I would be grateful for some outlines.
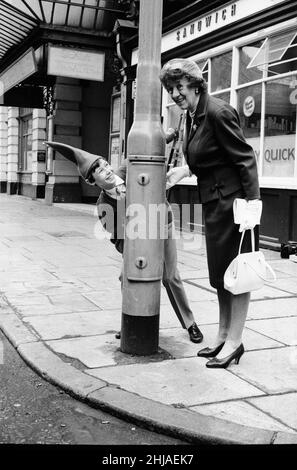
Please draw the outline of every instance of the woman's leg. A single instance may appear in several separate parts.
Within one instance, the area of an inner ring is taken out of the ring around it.
[[[217,289],[217,293],[219,305],[219,327],[218,331],[213,347],[216,347],[225,341],[228,334],[230,324],[231,316],[231,300],[232,294],[224,289],[222,288]]]
[[[242,334],[246,319],[250,300],[250,293],[243,293],[245,294],[234,295],[230,294],[231,296],[231,317],[229,326],[228,333],[225,344],[223,348],[217,356],[218,359],[222,359],[232,353],[242,342]]]

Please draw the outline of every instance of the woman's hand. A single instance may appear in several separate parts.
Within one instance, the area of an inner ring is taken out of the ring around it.
[[[190,176],[190,171],[188,166],[186,165],[179,167],[175,167],[171,169],[167,172],[166,189],[167,190],[169,189],[176,184],[182,179],[187,176]]]
[[[260,223],[261,214],[262,212],[262,201],[258,199],[254,199],[256,200],[248,200],[244,211],[243,212],[240,222],[239,232],[241,232],[245,230],[252,229],[257,225]]]

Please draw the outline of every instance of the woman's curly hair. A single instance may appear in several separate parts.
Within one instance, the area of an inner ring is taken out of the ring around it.
[[[159,76],[160,80],[162,84],[167,90],[175,83],[179,81],[183,78],[187,79],[191,88],[197,88],[199,92],[205,92],[207,88],[207,85],[203,77],[200,69],[197,64],[193,61],[188,59],[173,59],[164,64]]]

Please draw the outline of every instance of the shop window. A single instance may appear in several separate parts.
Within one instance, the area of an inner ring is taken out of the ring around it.
[[[231,77],[232,55],[232,51],[219,55],[211,59],[211,85],[210,89],[211,93],[229,88],[230,88],[231,84]]]
[[[260,137],[261,123],[261,104],[262,88],[262,84],[258,84],[243,88],[238,91],[238,111],[244,135],[247,139]]]
[[[251,69],[250,66],[251,62],[261,49],[264,42],[263,40],[245,46],[239,49],[239,53],[240,57],[239,72],[239,84],[242,84],[254,81],[262,78],[263,74],[263,68],[258,65],[254,65]]]
[[[296,111],[297,97],[297,75],[271,81],[266,84],[265,115],[265,131],[263,159],[263,176],[284,177],[290,177],[294,176],[295,156]]]
[[[199,67],[202,73],[202,75],[205,81],[208,83],[209,79],[209,65],[208,60],[202,60],[204,61],[197,62],[197,64]]]
[[[169,107],[168,110],[168,128],[177,128],[181,113],[182,113],[182,111],[178,106],[174,104],[174,105]],[[166,128],[165,131],[167,130]]]
[[[110,136],[109,159],[111,166],[116,170],[120,163],[121,152],[120,143],[120,133],[121,111],[120,113],[121,107],[121,98],[119,93],[112,96],[111,107],[111,113]]]
[[[253,147],[257,161],[259,161],[260,151],[260,143],[261,121],[261,108],[262,84],[258,84],[243,88],[238,91],[238,111],[240,119],[243,132],[246,139],[249,144]]]
[[[227,102],[228,103],[230,103],[230,92],[223,92],[221,93],[216,93],[215,96],[217,98],[219,98]]]
[[[289,72],[297,69],[297,35],[296,31],[287,31],[287,32],[271,37],[266,38],[259,49],[252,58],[247,68],[251,70],[257,69],[262,70],[267,69],[268,72],[268,76],[272,76]]]
[[[28,108],[20,108],[19,133],[19,171],[32,171],[32,110]]]

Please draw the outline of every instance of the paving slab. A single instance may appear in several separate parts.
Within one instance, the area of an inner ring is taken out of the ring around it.
[[[166,351],[175,358],[196,357],[198,349],[202,348],[205,344],[205,336],[203,342],[199,344],[195,344],[189,340],[189,336],[186,330],[179,328],[172,328],[168,329],[160,329],[159,342],[159,347]],[[203,328],[203,334],[205,335],[205,328]]]
[[[50,301],[48,297],[46,295],[37,293],[26,293],[26,295],[25,296],[22,292],[18,295],[16,295],[12,293],[6,293],[6,296],[9,302],[18,308],[20,306],[45,306],[50,305]]]
[[[83,399],[90,393],[106,386],[107,384],[99,379],[95,379],[78,370],[71,365],[61,359],[42,343],[27,343],[19,346],[18,351],[25,360],[46,379],[55,384]]]
[[[202,343],[196,344],[190,342],[187,333],[184,333],[180,328],[162,329],[160,331],[160,339],[159,343],[161,347],[172,355],[177,358],[196,356],[198,351],[199,350],[207,346],[212,345],[216,336],[218,325],[213,324],[211,325],[203,325],[201,331],[203,332],[204,338]],[[272,348],[283,347],[283,344],[273,340],[255,332],[245,328],[243,335],[244,346],[246,351]]]
[[[39,293],[46,295],[51,295],[60,294],[64,295],[72,294],[70,295],[76,294],[78,290],[81,292],[86,292],[91,290],[91,287],[81,281],[71,282],[65,282],[57,280],[51,281],[45,283],[33,281],[34,282],[24,282],[24,289],[30,292],[32,290]]]
[[[97,263],[95,259],[90,256],[86,254],[81,253],[78,255],[74,256],[73,251],[72,253],[67,255],[68,254],[58,256],[54,255],[54,260],[56,265],[59,264],[64,266],[73,267],[82,266],[89,267],[90,271],[92,268],[92,266],[97,266]],[[43,259],[49,263],[52,259],[48,256],[44,256]]]
[[[186,267],[185,266],[178,263],[178,269],[180,273],[182,280],[186,280],[187,279],[191,280],[198,279],[208,279],[208,268],[196,270],[190,270]]]
[[[294,285],[294,290],[293,287],[290,289],[283,289],[282,286],[284,286],[287,280],[283,279],[278,281],[272,285],[266,285],[262,288],[258,290],[251,293],[251,300],[261,299],[265,299],[283,297],[287,297],[297,292],[297,288],[294,282],[290,284],[288,282],[288,288],[290,285]],[[207,279],[197,279],[190,281],[199,287],[200,286],[208,289],[215,293],[217,291],[210,285],[208,277]],[[297,285],[297,278],[296,283]],[[297,299],[296,304],[297,306]]]
[[[274,260],[270,263],[273,269],[276,269],[282,272],[296,277],[297,275],[297,263],[291,262],[287,262],[289,261],[282,259],[284,260]]]
[[[114,334],[109,334],[109,335],[74,338],[59,340],[47,341],[46,343],[54,352],[63,354],[68,357],[77,359],[88,368],[97,368],[111,365],[113,366],[117,364],[115,357],[116,354],[119,350],[120,342],[115,338]]]
[[[257,290],[251,292],[251,300],[268,299],[287,297],[293,296],[293,294],[284,291],[279,289],[277,289],[277,287],[266,285],[263,286],[263,287]]]
[[[19,253],[20,254],[10,253],[12,254],[7,254],[8,249],[6,247],[6,254],[1,254],[1,261],[0,272],[7,271],[9,270],[9,267],[13,267],[13,269],[22,269],[26,268],[29,263],[30,265],[30,263],[27,258],[25,258],[23,254]],[[14,250],[9,250],[12,251]]]
[[[199,301],[195,302],[190,302],[190,306],[197,324],[201,326],[205,324],[216,323],[218,322],[218,305],[213,301]],[[160,310],[160,328],[169,328],[181,325],[169,301],[165,304],[162,304]],[[169,298],[164,292],[164,299]]]
[[[291,276],[291,274],[287,273],[275,268],[276,267],[273,267],[277,280],[285,279],[289,279]]]
[[[118,272],[116,276],[115,276],[103,278],[101,277],[99,278],[95,276],[84,276],[79,274],[79,280],[87,286],[93,291],[101,290],[105,290],[107,288],[112,288],[117,290],[120,286],[120,282],[118,278],[119,277],[119,273]]]
[[[276,318],[270,319],[266,319],[252,320],[248,321],[248,327],[251,329],[285,344],[288,345],[297,345],[297,316],[290,317],[284,317],[280,320]]]
[[[13,345],[16,347],[24,343],[39,341],[37,335],[25,328],[22,321],[18,317],[15,313],[8,313],[10,314],[0,316],[0,327],[3,331],[9,338]]]
[[[102,407],[106,411],[110,410],[120,417],[124,417],[137,424],[146,424],[149,429],[155,429],[159,432],[163,432],[176,438],[180,438],[185,439],[195,444],[264,444],[272,444],[274,439],[278,438],[278,434],[280,434],[279,441],[282,443],[295,440],[295,436],[287,433],[275,433],[267,430],[258,430],[254,428],[240,425],[212,417],[196,413],[186,409],[179,409],[159,403],[153,401],[111,386],[109,386],[89,394],[87,398],[93,405]]]
[[[59,279],[65,279],[63,280],[82,278],[80,277],[89,276],[98,277],[98,279],[108,277],[114,277],[118,279],[120,272],[119,267],[115,263],[111,261],[109,265],[105,266],[104,269],[96,267],[89,268],[84,266],[80,267],[66,268],[60,265],[60,268],[53,271],[53,274]]]
[[[277,431],[276,436],[273,437],[273,441],[271,443],[275,445],[297,445],[297,436],[296,434],[288,433],[278,432]]]
[[[50,301],[54,306],[58,306],[73,312],[93,310],[98,310],[98,305],[93,302],[89,297],[89,293],[84,294],[74,294],[70,296],[62,294],[50,295],[48,296]]]
[[[274,395],[263,398],[248,399],[247,401],[255,406],[259,409],[278,419],[283,423],[292,428],[297,433],[297,393],[288,393],[286,394]]]
[[[280,318],[280,322],[283,320],[279,317],[293,316],[297,316],[297,300],[296,296],[291,298],[286,298],[261,301],[255,301],[250,303],[248,314],[248,319],[274,318]]]
[[[16,309],[20,317],[24,317],[45,315],[45,316],[49,315],[64,314],[62,313],[72,314],[72,310],[69,310],[69,308],[61,306],[55,306],[50,304],[48,305],[36,305],[18,306],[17,309]],[[53,317],[52,319],[52,323],[54,321]],[[98,309],[93,309],[96,310]]]
[[[95,369],[87,372],[94,376],[126,390],[131,391],[147,398],[167,404],[181,404],[184,406],[193,406],[198,404],[254,396],[263,395],[263,392],[235,376],[227,370],[216,369],[212,370],[206,368],[204,358],[191,358],[171,360],[166,360],[162,362],[145,364],[135,364],[113,368],[107,368]],[[177,377],[179,383],[184,385],[181,387],[176,387]]]
[[[209,278],[207,277],[199,279],[200,278],[194,279],[190,279],[189,282],[190,283],[195,286],[200,287],[206,289],[210,291],[216,295],[216,289],[215,289],[210,285]]]
[[[186,282],[184,282],[184,288],[187,296],[190,302],[196,301],[209,300],[216,300],[217,296],[216,294],[207,290],[198,287],[193,285]]]
[[[208,416],[211,416],[233,422],[239,424],[245,425],[247,424],[255,428],[266,429],[273,431],[281,431],[291,433],[295,433],[296,431],[256,408],[250,404],[260,400],[265,403],[265,401],[270,397],[262,397],[264,398],[251,399],[249,404],[243,400],[237,401],[230,401],[222,403],[218,403],[209,405],[202,405],[194,407],[190,409]]]
[[[41,269],[21,269],[19,270],[11,270],[4,272],[0,273],[0,286],[4,282],[10,281],[9,282],[30,280],[33,278],[46,281],[48,280],[50,281],[55,279],[50,273],[45,271]]]
[[[297,276],[293,277],[292,276],[289,278],[281,279],[277,279],[273,287],[279,289],[283,290],[286,292],[291,293],[296,295],[297,293]],[[296,312],[297,310],[297,298],[296,300]]]
[[[265,393],[270,394],[293,392],[297,390],[297,347],[287,347],[258,351],[251,351],[246,354],[244,354],[240,362],[237,366],[232,368],[232,373],[260,389]]]
[[[119,286],[117,290],[113,288],[113,294],[105,290],[98,291],[94,291],[90,293],[85,293],[85,298],[91,301],[94,305],[98,306],[101,310],[110,309],[114,310],[115,309],[120,309],[122,306],[122,299],[120,287]]]
[[[23,321],[27,324],[31,325],[38,333],[43,340],[49,340],[53,339],[88,336],[110,333],[114,333],[120,330],[121,322],[121,310],[116,310],[100,311],[99,309],[96,311],[90,311],[77,313],[55,314],[54,321],[52,315],[37,315],[23,318]]]

